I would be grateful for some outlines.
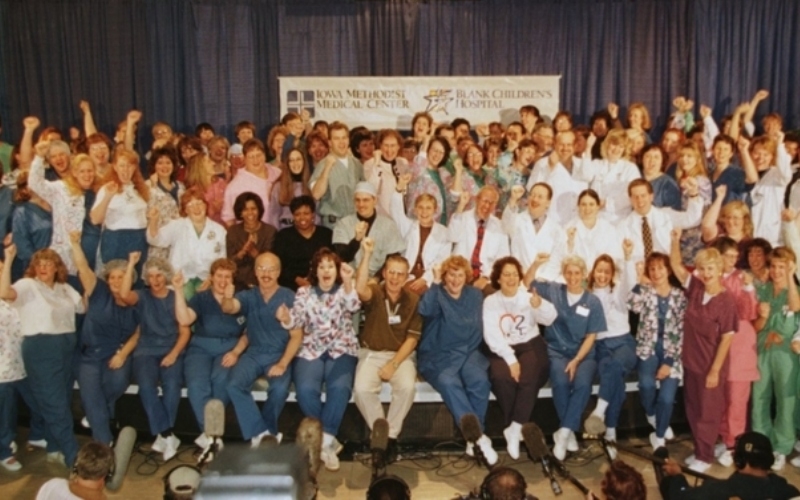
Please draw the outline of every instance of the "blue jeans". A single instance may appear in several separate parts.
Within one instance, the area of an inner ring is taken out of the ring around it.
[[[573,359],[549,349],[548,354],[550,358],[550,376],[554,403],[560,422],[560,426],[575,431],[579,431],[581,423],[580,419],[591,394],[593,380],[597,366],[596,361],[592,355],[587,356],[577,367],[574,378],[571,382],[565,370],[567,364]]]
[[[605,424],[610,428],[616,428],[618,423],[621,410],[626,398],[625,385],[625,380],[629,373],[636,367],[637,357],[635,352],[636,346],[636,341],[629,333],[620,336],[599,340],[595,343],[597,367],[600,381],[599,392],[599,397],[608,403],[605,418]]]
[[[346,354],[334,359],[326,352],[317,359],[309,360],[297,357],[294,362],[294,380],[298,403],[305,416],[315,418],[322,422],[324,432],[334,436],[338,433],[339,427],[352,393],[357,357]],[[325,386],[326,402],[322,404],[321,397],[323,382]]]
[[[36,441],[46,439],[47,435],[45,423],[44,419],[34,398],[30,386],[30,381],[26,378],[16,382],[14,387],[17,392],[29,409],[30,415],[30,429],[28,435],[28,441]],[[68,396],[68,400],[71,399],[71,387]],[[55,447],[50,451],[58,451]]]
[[[644,410],[647,416],[656,418],[656,437],[663,438],[667,428],[669,427],[677,390],[681,379],[668,377],[660,381],[660,388],[656,389],[656,374],[664,359],[663,341],[659,340],[654,354],[643,360],[639,360],[638,367],[639,393]]]
[[[288,397],[291,380],[291,365],[281,376],[268,379],[267,399],[260,412],[252,394],[252,384],[259,377],[266,374],[269,369],[281,359],[283,352],[264,353],[249,349],[242,354],[235,366],[231,370],[228,378],[227,393],[234,407],[243,437],[248,440],[268,430],[273,435],[278,434],[278,419],[284,407]]]
[[[462,366],[442,366],[435,370],[426,370],[422,374],[426,381],[442,395],[442,400],[455,419],[456,425],[460,428],[461,417],[470,413],[476,415],[483,430],[491,386],[488,374],[489,362],[481,352],[477,350],[469,354]]]
[[[172,428],[175,422],[179,403],[181,398],[181,389],[183,380],[183,353],[179,356],[174,364],[168,367],[160,367],[161,361],[170,350],[166,350],[161,354],[148,354],[134,355],[133,364],[133,375],[138,386],[140,398],[148,418],[151,434],[156,435]],[[158,394],[159,380],[161,384],[162,396]]]
[[[114,416],[116,402],[125,392],[130,383],[132,363],[130,356],[121,368],[113,370],[107,366],[110,358],[97,358],[82,356],[78,366],[78,372],[77,377],[80,388],[81,399],[87,419],[90,425],[93,439],[104,444],[109,444],[114,439],[110,426],[110,421]]]
[[[222,358],[238,343],[238,338],[227,338],[193,337],[185,355],[184,364],[184,372],[189,400],[201,431],[204,431],[204,413],[206,403],[211,399],[220,399],[224,406],[229,400],[227,391],[228,375],[231,369],[222,366]]]
[[[0,383],[0,460],[4,460],[12,456],[11,448],[10,446],[14,439],[16,432],[17,409],[15,385],[19,382],[16,381]]]
[[[73,421],[71,407],[73,357],[76,343],[76,335],[72,333],[65,334],[47,335],[43,334],[25,337],[22,346],[22,354],[32,398],[45,421],[48,451],[62,451],[66,465],[71,468],[77,456],[78,444],[73,432]]]

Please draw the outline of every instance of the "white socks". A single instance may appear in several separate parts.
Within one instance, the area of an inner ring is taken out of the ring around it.
[[[598,398],[596,406],[592,413],[602,419],[604,419],[607,407],[608,407],[608,402],[600,398]]]

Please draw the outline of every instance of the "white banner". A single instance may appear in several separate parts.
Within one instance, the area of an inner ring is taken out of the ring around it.
[[[500,120],[504,125],[519,119],[519,108],[524,105],[536,105],[543,116],[552,117],[559,109],[559,75],[547,76],[432,77],[279,77],[281,114],[308,109],[313,120],[342,121],[350,126],[363,125],[370,129],[393,128],[410,130],[412,117],[417,112],[428,111],[437,123],[448,122],[459,117],[468,119],[473,127],[477,124]]]

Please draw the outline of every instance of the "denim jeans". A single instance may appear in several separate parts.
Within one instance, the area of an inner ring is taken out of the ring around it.
[[[78,365],[78,372],[77,377],[80,388],[81,399],[87,419],[90,425],[93,439],[104,444],[109,444],[114,439],[110,426],[110,420],[114,417],[116,401],[124,394],[130,383],[132,362],[129,356],[123,366],[118,369],[111,369],[108,365],[109,358],[82,357]]]
[[[139,389],[139,395],[148,418],[151,434],[156,435],[174,427],[178,407],[181,397],[181,391],[183,380],[183,353],[179,356],[174,364],[168,367],[160,366],[162,359],[170,351],[166,349],[163,353],[134,355],[133,362],[133,375]],[[163,396],[159,396],[158,391],[160,381]]]
[[[619,336],[599,340],[595,343],[597,366],[600,381],[599,392],[599,397],[608,403],[605,418],[605,424],[610,428],[617,428],[621,409],[626,399],[625,380],[628,374],[636,367],[637,357],[635,352],[636,346],[636,341],[629,333]]]
[[[656,420],[656,436],[662,439],[670,423],[676,394],[681,379],[668,377],[660,381],[660,388],[656,387],[657,382],[655,376],[664,359],[663,341],[659,340],[654,354],[644,360],[640,359],[638,365],[639,395],[646,415],[650,417],[655,416]]]
[[[218,399],[226,406],[229,400],[227,389],[228,377],[230,369],[222,366],[222,358],[238,343],[238,338],[227,338],[193,337],[185,355],[184,364],[184,375],[186,382],[188,397],[201,432],[204,430],[204,413],[206,403],[211,399]]]
[[[324,432],[334,436],[338,433],[339,427],[352,393],[357,357],[345,354],[333,359],[327,352],[313,360],[295,358],[293,374],[298,403],[305,416],[321,420]],[[321,400],[323,382],[325,386],[325,404]]]
[[[252,394],[252,384],[259,377],[266,374],[272,366],[278,362],[283,355],[283,352],[260,352],[249,349],[242,354],[237,363],[231,370],[228,378],[227,393],[234,407],[243,437],[248,440],[268,430],[273,435],[278,434],[278,419],[284,407],[288,397],[291,380],[291,366],[279,377],[268,378],[267,399],[260,412]]]
[[[469,354],[462,366],[440,366],[434,371],[425,369],[423,376],[428,383],[439,392],[445,405],[452,414],[458,427],[463,416],[470,413],[476,415],[483,430],[491,386],[488,374],[489,362],[481,352],[477,350]]]
[[[26,336],[23,341],[22,351],[29,387],[34,401],[45,422],[48,451],[62,451],[67,467],[72,467],[77,456],[78,444],[73,432],[73,421],[71,407],[73,357],[76,343],[76,336],[73,332],[65,334]]]
[[[10,446],[14,439],[16,432],[17,408],[15,387],[18,381],[0,382],[0,460],[4,460],[12,456],[11,448]]]
[[[591,394],[593,379],[595,375],[597,364],[593,356],[588,356],[578,365],[573,380],[569,381],[569,376],[565,371],[566,365],[573,359],[549,349],[548,354],[550,358],[550,376],[554,403],[560,422],[560,427],[564,427],[577,432],[581,425],[581,417]]]
[[[19,396],[29,408],[30,416],[30,427],[28,435],[28,441],[35,441],[47,439],[47,434],[45,422],[40,410],[33,396],[28,378],[17,381],[14,387]],[[72,387],[68,393],[68,400],[71,399]],[[53,447],[52,451],[57,451],[57,448]]]

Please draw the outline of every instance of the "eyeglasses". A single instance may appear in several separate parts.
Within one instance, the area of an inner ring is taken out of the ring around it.
[[[263,266],[256,266],[256,271],[264,273],[270,273],[270,274],[281,271],[279,267],[269,266],[271,267]]]

